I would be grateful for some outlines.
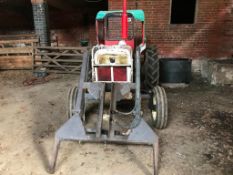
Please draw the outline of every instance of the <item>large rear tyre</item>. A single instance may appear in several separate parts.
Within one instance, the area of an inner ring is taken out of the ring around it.
[[[158,55],[156,49],[152,48],[147,48],[146,52],[145,53],[145,61],[143,69],[144,71],[144,85],[146,90],[151,91],[152,91],[155,86],[158,85],[159,81],[159,62]]]
[[[152,93],[151,102],[151,113],[152,123],[155,128],[159,129],[163,129],[167,127],[168,119],[168,106],[166,93],[164,89],[165,88],[163,88],[159,86],[155,86],[153,89]]]
[[[68,107],[67,114],[68,118],[70,118],[74,115],[74,111],[76,103],[78,92],[78,88],[79,87],[75,86],[71,88],[70,89],[68,95]]]

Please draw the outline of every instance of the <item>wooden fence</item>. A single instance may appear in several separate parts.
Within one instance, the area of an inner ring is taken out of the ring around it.
[[[38,46],[33,48],[33,68],[34,72],[40,71],[42,68],[46,69],[46,72],[51,73],[70,73],[75,74],[80,72],[82,63],[83,53],[88,50],[84,47],[42,47]]]
[[[27,35],[8,35],[0,36],[0,69],[31,69],[32,67],[32,55],[34,46],[38,44],[38,39],[33,34],[29,34]]]

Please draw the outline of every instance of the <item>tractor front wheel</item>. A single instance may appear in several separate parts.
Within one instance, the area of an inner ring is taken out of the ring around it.
[[[159,86],[155,86],[153,89],[152,93],[151,102],[151,115],[153,126],[158,129],[163,129],[167,127],[168,119],[168,106],[166,93],[164,89],[165,88],[163,88]]]
[[[77,96],[78,92],[78,88],[79,87],[75,86],[73,87],[69,90],[68,97],[68,109],[67,114],[69,119],[70,118],[74,115],[74,111],[76,103]]]

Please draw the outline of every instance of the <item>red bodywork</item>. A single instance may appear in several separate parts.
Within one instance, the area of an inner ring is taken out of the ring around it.
[[[103,20],[105,21],[96,21],[97,43],[98,41],[98,44],[108,45],[106,46],[118,45],[120,40],[124,40],[126,44],[130,46],[134,51],[135,47],[135,43],[134,36],[133,37],[129,37],[129,24],[128,26],[129,21],[128,20],[129,16],[127,12],[127,0],[123,0],[123,8],[121,16],[121,39],[111,38],[106,37],[108,32],[109,32],[108,23],[107,19]],[[113,77],[114,81],[118,81],[123,82],[127,81],[127,68],[125,67],[113,67]],[[97,73],[98,80],[96,81],[110,81],[112,80],[111,73],[111,68],[110,66],[108,67],[99,67]],[[144,45],[144,24],[142,21],[142,42]],[[99,31],[100,24],[102,22],[102,29],[103,30]],[[119,32],[120,34],[120,29]]]
[[[127,71],[126,67],[114,67],[113,70],[113,80],[115,81],[122,82],[126,82],[127,80]],[[98,70],[98,81],[107,81],[111,82],[111,68],[109,67],[99,67]]]
[[[104,43],[104,45],[110,46],[113,45],[118,45],[119,41],[120,40],[105,40]],[[126,44],[129,45],[133,50],[135,46],[134,45],[134,39],[132,40],[125,40]]]
[[[102,32],[102,34],[100,38],[99,33],[100,33],[99,28],[100,23],[97,19],[96,23],[96,27],[97,39],[98,44],[102,44],[110,46],[113,45],[118,45],[118,44],[120,40],[124,40],[125,41],[127,45],[131,46],[132,49],[136,48],[135,47],[135,43],[134,38],[130,38],[128,33],[129,31],[128,21],[128,17],[129,17],[127,13],[127,0],[123,0],[123,10],[121,16],[121,39],[111,38],[106,37],[108,30],[109,30],[106,24],[101,24],[105,26],[101,27],[103,28],[101,32]],[[144,41],[144,23],[142,23],[142,35]],[[107,21],[101,21],[104,23],[107,23]]]

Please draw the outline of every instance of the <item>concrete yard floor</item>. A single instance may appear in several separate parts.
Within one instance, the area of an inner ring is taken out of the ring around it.
[[[157,132],[160,138],[160,175],[233,175],[233,87],[213,87],[199,79],[195,79],[189,87],[182,89],[173,89],[167,90],[169,105],[169,124],[168,128]],[[26,71],[7,71],[5,72],[0,72],[0,175],[45,175],[53,145],[55,130],[59,128],[66,120],[67,93],[69,88],[76,84],[78,76],[72,75],[59,75],[54,79],[44,84],[29,86],[24,86],[22,83],[26,78],[31,76],[31,73]],[[126,146],[99,144],[83,144],[68,142],[64,142],[61,147],[55,175],[133,175],[152,174],[152,151],[150,147],[142,146]],[[145,105],[143,105],[145,110],[144,114],[148,119],[150,114]]]

